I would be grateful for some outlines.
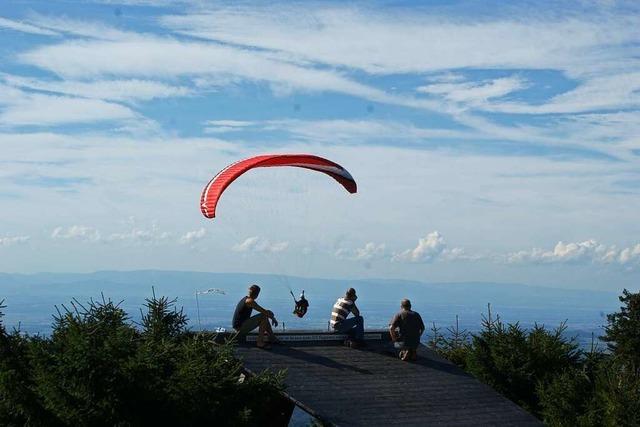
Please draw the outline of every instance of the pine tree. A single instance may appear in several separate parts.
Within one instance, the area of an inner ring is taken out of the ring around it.
[[[607,344],[609,349],[619,362],[623,364],[630,373],[636,374],[640,373],[640,293],[632,293],[625,289],[619,299],[623,304],[619,312],[607,315],[608,324],[605,330],[605,334],[602,338]]]

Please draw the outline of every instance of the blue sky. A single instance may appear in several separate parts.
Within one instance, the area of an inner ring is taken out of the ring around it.
[[[385,277],[440,281],[502,281],[554,286],[613,289],[637,286],[640,268],[640,138],[640,8],[633,2],[444,2],[297,2],[107,1],[5,1],[0,6],[0,271],[21,272],[151,268],[264,272],[330,277]],[[321,175],[295,170],[260,170],[244,176],[223,196],[216,220],[204,220],[198,209],[200,191],[213,175],[231,161],[266,152],[309,152],[331,158],[349,169],[359,183],[359,193],[352,197]]]

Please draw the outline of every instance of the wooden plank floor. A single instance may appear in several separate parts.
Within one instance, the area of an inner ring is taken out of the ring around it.
[[[433,425],[450,426],[493,425],[498,426],[541,426],[540,421],[471,376],[467,374],[425,347],[419,350],[419,362],[407,363],[384,353],[385,343],[369,343],[367,349],[359,350],[325,342],[320,343],[294,343],[283,346],[275,346],[270,350],[261,350],[251,346],[240,346],[237,350],[238,356],[244,360],[245,367],[252,372],[287,369],[286,383],[288,395],[323,421],[339,426],[376,426],[380,425],[427,426]]]

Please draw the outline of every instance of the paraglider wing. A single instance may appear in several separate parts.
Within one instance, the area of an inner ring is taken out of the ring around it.
[[[338,182],[350,193],[357,193],[357,184],[349,172],[341,166],[327,159],[318,156],[306,154],[276,154],[272,155],[260,155],[236,162],[226,167],[213,178],[203,190],[201,198],[201,211],[206,218],[214,218],[217,204],[222,194],[229,185],[240,176],[251,169],[262,167],[277,167],[284,166],[304,168],[321,172],[332,177]]]

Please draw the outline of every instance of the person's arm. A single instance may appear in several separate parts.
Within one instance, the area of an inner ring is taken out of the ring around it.
[[[420,336],[424,333],[425,329],[426,329],[422,319],[420,315],[418,313],[419,327],[419,332]]]
[[[395,315],[392,320],[389,326],[389,330],[391,339],[395,343],[398,339],[397,329],[398,327],[398,317],[399,316]]]
[[[257,311],[262,314],[266,315],[267,317],[271,319],[275,319],[275,317],[272,311],[265,309],[258,304],[255,300],[251,298],[247,298],[246,301],[246,305]]]
[[[270,310],[265,309],[258,304],[255,300],[251,298],[247,298],[246,303],[248,306],[254,309],[260,313],[265,315],[266,316],[271,320],[273,326],[277,327],[278,326],[278,322],[273,312]]]
[[[390,335],[392,342],[396,342],[398,338],[396,330],[397,329],[392,326],[394,325],[390,325],[389,329]]]
[[[355,317],[360,315],[360,311],[359,310],[355,304],[355,301],[352,305],[351,311]]]

